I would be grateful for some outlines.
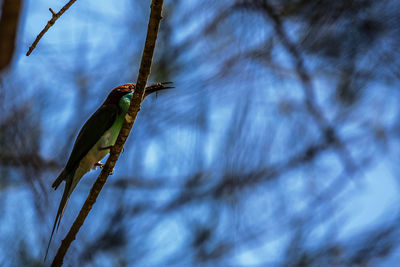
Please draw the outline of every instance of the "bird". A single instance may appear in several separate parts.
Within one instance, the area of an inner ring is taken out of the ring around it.
[[[104,102],[93,114],[86,122],[81,129],[75,141],[72,151],[64,168],[51,186],[56,190],[63,181],[65,181],[65,186],[55,219],[45,255],[44,261],[46,261],[48,252],[55,229],[58,228],[69,198],[78,183],[84,175],[92,169],[105,166],[100,161],[107,155],[114,144],[121,129],[131,101],[136,85],[132,83],[118,86],[111,91]],[[144,99],[152,93],[175,87],[168,86],[173,82],[160,82],[145,87]]]

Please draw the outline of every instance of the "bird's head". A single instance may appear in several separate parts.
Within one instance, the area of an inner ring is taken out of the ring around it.
[[[135,88],[135,84],[133,83],[129,83],[127,84],[121,85],[113,89],[108,95],[106,101],[104,101],[104,104],[118,104],[122,97],[126,95],[134,92]]]
[[[109,94],[103,105],[106,104],[118,104],[122,97],[128,94],[133,93],[135,88],[135,84],[124,84],[113,89]]]

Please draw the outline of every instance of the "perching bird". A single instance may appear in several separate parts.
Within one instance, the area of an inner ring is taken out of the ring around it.
[[[56,190],[62,181],[66,181],[64,192],[55,219],[47,249],[45,259],[46,259],[54,231],[57,224],[57,230],[59,225],[69,198],[71,194],[82,177],[85,174],[98,166],[104,166],[100,162],[110,151],[111,147],[114,145],[123,123],[124,119],[129,107],[136,84],[124,84],[112,90],[105,101],[93,115],[89,118],[80,131],[77,137],[70,156],[64,169],[51,186]],[[172,82],[165,82],[151,85],[145,88],[145,97],[155,92],[174,87],[166,86]]]

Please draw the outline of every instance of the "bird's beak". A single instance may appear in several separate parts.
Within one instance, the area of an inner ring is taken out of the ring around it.
[[[174,88],[176,87],[171,86],[167,86],[169,85],[173,83],[174,82],[160,82],[162,83],[157,83],[146,86],[145,91],[145,97],[155,92],[168,89]]]

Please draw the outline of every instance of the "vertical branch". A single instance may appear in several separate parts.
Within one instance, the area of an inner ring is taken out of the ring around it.
[[[115,165],[117,161],[139,111],[141,103],[143,99],[147,80],[150,74],[150,70],[156,41],[160,22],[163,2],[163,0],[152,0],[150,17],[149,20],[145,45],[143,53],[135,90],[124,122],[115,144],[111,150],[109,158],[107,160],[105,165],[96,181],[92,187],[88,196],[78,215],[58,250],[56,255],[52,263],[52,266],[61,266],[65,255],[72,242],[76,237],[76,235],[83,224],[87,216],[96,200],[108,177]]]

